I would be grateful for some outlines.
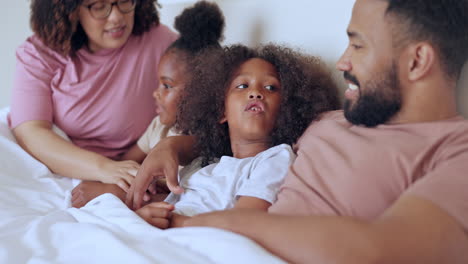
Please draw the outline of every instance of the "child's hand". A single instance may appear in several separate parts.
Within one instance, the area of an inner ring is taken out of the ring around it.
[[[153,194],[157,191],[154,185],[155,179],[165,177],[167,182],[167,186],[173,193],[178,194],[183,193],[183,188],[179,186],[178,179],[178,166],[190,163],[198,154],[194,149],[195,139],[193,136],[171,136],[161,140],[150,152],[143,162],[134,181],[129,191],[127,192],[126,201],[127,206],[135,210],[140,208],[143,201],[147,201],[149,199],[143,199],[148,190]]]
[[[147,222],[156,227],[162,229],[167,229],[171,224],[172,212],[174,209],[174,205],[164,202],[155,202],[146,205],[143,207],[135,211],[137,214]]]
[[[108,160],[100,166],[101,170],[99,175],[99,179],[102,183],[113,184],[118,186],[127,193],[130,186],[140,166],[137,162],[129,160],[123,161],[116,161]]]

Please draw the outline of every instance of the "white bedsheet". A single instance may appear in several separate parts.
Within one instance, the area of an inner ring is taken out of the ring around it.
[[[266,263],[285,263],[249,239],[233,233],[211,228],[183,228],[160,230],[149,225],[130,210],[117,198],[110,194],[101,195],[81,209],[69,208],[70,192],[73,185],[71,180],[51,173],[47,168],[24,151],[17,145],[6,123],[7,109],[0,109],[0,263],[82,263],[86,264],[97,263]]]

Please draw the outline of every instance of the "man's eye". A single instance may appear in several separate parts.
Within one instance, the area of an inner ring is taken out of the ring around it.
[[[164,83],[163,82],[163,86],[165,89],[169,89],[173,87],[172,86],[168,84]]]
[[[352,47],[356,50],[357,50],[362,48],[362,46],[354,44],[351,44],[351,48]]]
[[[247,88],[248,86],[246,84],[242,84],[237,86],[236,87],[236,88],[243,89]]]

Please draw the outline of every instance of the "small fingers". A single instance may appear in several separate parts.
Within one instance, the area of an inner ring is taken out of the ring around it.
[[[79,184],[73,188],[72,193],[71,191],[72,196],[76,194],[81,191],[81,187],[82,183]]]
[[[163,208],[155,208],[150,211],[150,216],[153,218],[166,218],[168,219],[172,217],[172,210],[170,210]]]
[[[82,196],[73,196],[72,199],[71,203],[72,207],[79,208],[83,207],[84,205],[83,201]]]
[[[167,229],[170,225],[170,220],[166,218],[150,218],[145,220],[153,226],[162,229]]]
[[[151,203],[137,210],[136,213],[140,216],[145,219],[152,218],[169,218],[173,215],[172,214],[173,207],[168,206],[163,203]]]
[[[174,205],[166,202],[155,202],[151,203],[145,206],[152,208],[156,208],[167,209],[172,211],[175,208]]]

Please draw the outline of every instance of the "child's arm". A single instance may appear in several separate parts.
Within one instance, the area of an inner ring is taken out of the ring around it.
[[[172,212],[174,209],[174,205],[164,202],[155,202],[147,204],[134,212],[137,214],[147,222],[152,225],[158,228],[163,229],[169,228],[171,225]]]
[[[146,153],[142,151],[138,145],[139,144],[134,144],[121,158],[121,160],[132,160],[137,162],[141,164],[146,157],[147,155]]]
[[[234,207],[234,209],[244,208],[245,209],[256,209],[266,211],[271,205],[271,203],[259,198],[248,196],[241,196],[237,201]]]
[[[185,220],[191,217],[178,214],[171,212],[175,209],[174,205],[170,204],[166,202],[152,202],[135,211],[140,217],[150,224],[156,227],[161,229],[165,229],[175,227],[183,227]]]
[[[185,220],[192,218],[190,216],[186,216],[175,213],[173,213],[172,216],[170,225],[171,229],[173,227],[184,227],[184,224]]]

